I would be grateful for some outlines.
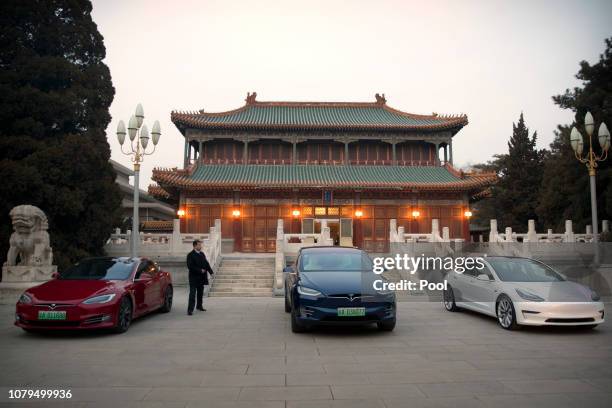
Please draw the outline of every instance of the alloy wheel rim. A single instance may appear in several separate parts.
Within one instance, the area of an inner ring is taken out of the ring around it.
[[[172,292],[171,290],[167,290],[165,302],[166,303],[166,307],[169,308],[172,304]]]
[[[513,316],[512,308],[510,302],[506,299],[502,299],[498,306],[498,319],[501,325],[505,328],[510,326],[512,322]]]
[[[130,308],[127,302],[122,303],[121,314],[121,318],[120,323],[123,328],[127,327],[129,324],[131,312],[130,313]]]
[[[444,305],[447,310],[451,310],[452,308],[453,303],[452,296],[451,292],[445,292],[444,295]]]

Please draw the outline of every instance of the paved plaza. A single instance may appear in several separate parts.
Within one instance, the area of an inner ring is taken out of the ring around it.
[[[1,406],[138,407],[246,407],[250,408],[317,407],[571,407],[609,407],[612,403],[612,328],[609,322],[594,330],[532,328],[512,333],[502,330],[493,319],[469,312],[447,313],[438,302],[402,302],[398,304],[398,326],[393,333],[381,333],[374,328],[324,328],[305,334],[292,334],[288,314],[283,313],[283,298],[207,298],[204,302],[209,311],[186,316],[186,289],[178,288],[171,314],[155,314],[136,321],[127,333],[119,335],[98,333],[51,335],[29,335],[12,325],[13,305],[2,305],[0,336],[2,355],[0,363]],[[69,402],[8,402],[8,390],[12,388],[71,389],[73,397]]]

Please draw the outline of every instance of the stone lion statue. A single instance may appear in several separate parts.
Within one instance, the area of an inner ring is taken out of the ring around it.
[[[14,231],[10,238],[10,248],[8,252],[6,266],[43,266],[52,265],[52,250],[50,246],[50,240],[48,232],[48,220],[44,212],[37,207],[30,205],[20,205],[13,208],[9,214],[11,218]]]

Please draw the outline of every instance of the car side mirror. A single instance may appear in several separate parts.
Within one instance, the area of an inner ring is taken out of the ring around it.
[[[489,281],[491,280],[487,274],[479,274],[477,277],[478,280],[485,281]]]
[[[54,272],[53,274],[52,272],[51,279],[58,279],[60,278],[60,274],[58,272]]]

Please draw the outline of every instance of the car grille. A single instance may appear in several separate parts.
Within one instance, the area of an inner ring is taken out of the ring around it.
[[[370,295],[352,294],[331,294],[327,296],[329,297],[327,298],[337,299],[344,299],[348,300],[357,301],[372,299],[375,297]]]
[[[553,323],[583,323],[594,322],[594,318],[550,318],[546,320],[546,322]]]
[[[73,307],[75,306],[74,304],[64,303],[36,303],[38,304],[34,304],[34,306],[39,307],[46,307],[53,310],[59,308],[69,307]],[[51,306],[54,305],[53,307]]]

